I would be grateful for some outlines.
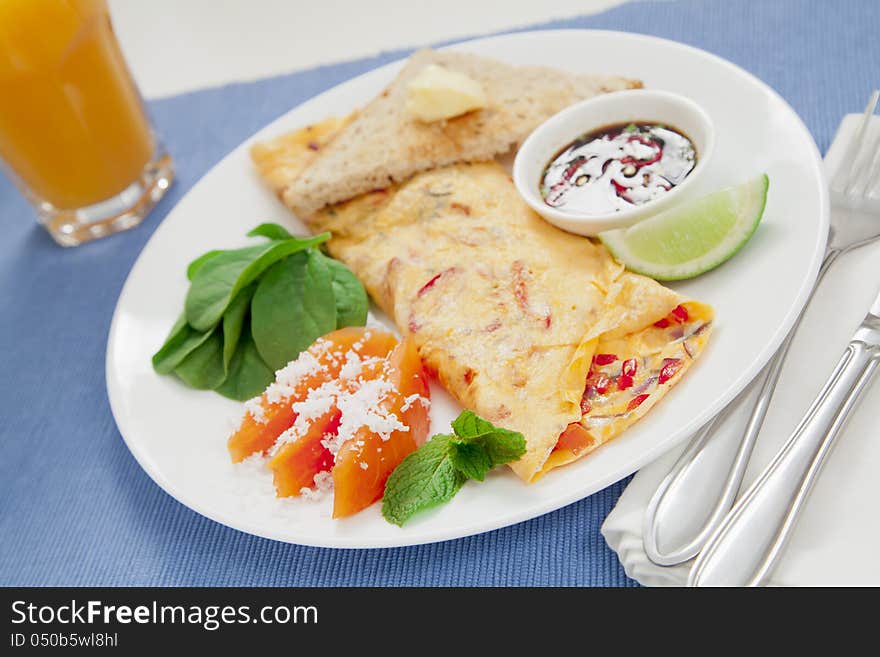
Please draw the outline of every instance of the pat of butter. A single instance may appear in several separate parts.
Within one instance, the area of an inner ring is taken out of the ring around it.
[[[466,75],[433,64],[427,66],[415,76],[409,84],[406,108],[411,115],[424,122],[431,122],[455,117],[470,111],[485,107],[487,103],[486,96],[480,84]]]

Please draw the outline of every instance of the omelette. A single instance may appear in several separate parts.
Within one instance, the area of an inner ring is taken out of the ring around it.
[[[621,433],[647,412],[684,375],[702,350],[711,329],[712,309],[688,300],[648,278],[627,272],[601,244],[562,231],[545,222],[522,201],[505,169],[495,162],[455,165],[422,173],[398,187],[377,191],[323,210],[308,219],[313,230],[332,232],[328,250],[357,273],[375,302],[392,317],[402,333],[413,336],[425,365],[459,402],[496,424],[523,433],[528,452],[511,467],[527,482],[553,468],[578,459]]]
[[[493,162],[455,164],[418,173],[409,180],[326,207],[305,218],[312,230],[332,232],[326,248],[360,277],[372,299],[394,320],[402,334],[413,336],[425,366],[461,404],[497,425],[521,432],[526,439],[527,453],[510,467],[528,483],[554,468],[575,461],[621,434],[663,398],[697,360],[710,336],[713,314],[707,305],[687,299],[651,279],[626,271],[599,242],[564,232],[547,223],[522,200],[505,168]],[[332,119],[253,147],[251,154],[261,176],[282,197],[276,176],[282,168],[284,179],[308,166],[348,119]]]

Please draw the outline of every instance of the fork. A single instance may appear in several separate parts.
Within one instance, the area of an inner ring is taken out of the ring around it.
[[[745,428],[735,449],[712,449],[711,440],[729,426],[735,414],[728,409],[714,419],[700,431],[661,483],[648,504],[644,521],[644,548],[649,559],[658,565],[667,566],[683,563],[697,555],[731,509],[741,486],[754,446],[767,412],[786,356],[794,335],[815,290],[829,268],[843,253],[880,239],[880,133],[872,140],[868,139],[869,128],[880,97],[880,89],[873,92],[865,109],[861,122],[847,145],[844,156],[835,172],[830,185],[832,213],[826,252],[812,291],[794,325],[776,353],[764,370],[764,379]],[[659,545],[663,518],[681,518],[683,512],[705,520],[676,531],[679,546],[665,550]],[[725,469],[727,473],[717,498],[706,494],[705,485]],[[702,503],[702,512],[696,509]]]

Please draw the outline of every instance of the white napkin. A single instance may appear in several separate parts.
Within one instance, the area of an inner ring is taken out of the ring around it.
[[[880,381],[875,381],[857,408],[826,464],[770,582],[774,585],[880,585],[880,468]],[[880,289],[880,244],[875,243],[842,256],[826,275],[808,309],[788,357],[745,478],[743,490],[755,479],[793,430],[824,383]],[[646,586],[684,586],[692,563],[671,567],[660,567],[649,561],[643,549],[642,530],[645,509],[654,491],[684,449],[682,445],[641,470],[631,482],[602,526],[603,537],[618,555],[628,575]],[[835,167],[861,115],[850,115],[843,120],[825,163]],[[734,416],[743,424],[752,405],[741,402]],[[871,140],[880,136],[880,117],[874,117]],[[756,390],[746,393],[754,399]]]

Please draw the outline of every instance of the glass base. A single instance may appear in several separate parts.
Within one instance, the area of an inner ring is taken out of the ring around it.
[[[45,201],[35,203],[39,220],[47,229],[54,240],[62,246],[74,246],[129,229],[139,225],[172,184],[175,175],[173,162],[169,154],[161,148],[151,161],[145,166],[139,179],[114,197],[86,207],[72,210],[60,209]]]

